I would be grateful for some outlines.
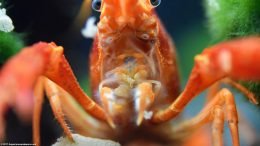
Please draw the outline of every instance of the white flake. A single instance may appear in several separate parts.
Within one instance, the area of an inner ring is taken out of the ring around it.
[[[144,114],[144,119],[149,120],[152,118],[153,114],[153,112],[151,111],[145,111]]]
[[[95,25],[96,18],[93,16],[89,18],[86,23],[85,26],[81,31],[82,35],[86,38],[94,38],[97,32],[97,25]]]
[[[6,15],[6,9],[4,8],[1,9],[0,7],[0,31],[7,32],[9,32],[13,30],[14,28],[13,23],[10,17]],[[1,7],[1,2],[0,5]]]

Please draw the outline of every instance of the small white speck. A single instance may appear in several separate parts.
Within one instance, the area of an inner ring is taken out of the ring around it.
[[[151,111],[144,111],[144,119],[149,120],[152,118],[153,114],[153,112]]]
[[[81,31],[82,35],[86,38],[94,38],[97,32],[97,25],[95,25],[96,18],[93,16],[89,18],[86,23],[85,26]]]
[[[113,92],[109,92],[111,93],[105,93],[104,95],[107,99],[111,101],[115,101],[116,100],[114,95]]]

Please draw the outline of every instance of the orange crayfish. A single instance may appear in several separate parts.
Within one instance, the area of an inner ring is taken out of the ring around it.
[[[212,97],[199,114],[191,119],[176,125],[167,122],[177,117],[194,97],[215,83],[225,83],[233,85],[244,93],[256,104],[257,102],[252,94],[244,87],[236,82],[236,80],[260,80],[260,67],[255,63],[260,61],[260,37],[250,37],[223,42],[205,49],[202,53],[196,56],[194,66],[184,90],[180,91],[178,70],[174,45],[155,12],[154,8],[160,4],[161,0],[93,0],[93,8],[101,13],[97,34],[94,40],[92,51],[90,57],[90,70],[92,98],[85,94],[79,85],[63,53],[63,48],[53,43],[41,42],[24,49],[18,54],[11,58],[2,68],[0,74],[0,125],[4,128],[4,121],[3,116],[7,107],[12,106],[17,108],[21,115],[25,114],[32,108],[12,101],[12,98],[27,99],[32,96],[34,100],[34,142],[38,145],[40,144],[39,127],[41,107],[44,89],[50,102],[55,116],[69,138],[73,140],[72,135],[64,120],[63,109],[75,128],[89,137],[105,138],[118,141],[123,145],[185,145],[184,139],[188,137],[202,126],[208,123],[212,123],[213,131],[213,145],[218,146],[223,145],[222,133],[225,120],[229,124],[233,145],[239,146],[238,117],[233,95],[228,89],[222,89],[218,91],[212,91]],[[90,115],[85,115],[74,107],[66,98],[72,98]],[[95,124],[90,120],[90,116],[95,119]],[[83,115],[89,118],[83,119]]]

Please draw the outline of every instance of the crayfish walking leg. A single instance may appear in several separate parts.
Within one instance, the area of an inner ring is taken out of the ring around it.
[[[34,114],[38,116],[33,120],[39,123],[39,113],[41,110],[42,95],[41,90],[44,88],[47,92],[51,101],[55,113],[59,112],[60,109],[58,105],[59,100],[53,99],[56,95],[51,93],[56,89],[50,86],[48,82],[43,83],[40,81],[36,83],[39,77],[44,76],[51,80],[62,88],[66,91],[82,106],[85,111],[94,117],[102,121],[106,121],[106,115],[102,108],[94,102],[91,98],[86,95],[80,87],[66,59],[63,54],[63,48],[57,46],[53,43],[44,43],[43,42],[24,49],[19,53],[10,59],[3,67],[0,73],[0,96],[2,100],[0,102],[4,104],[3,108],[7,106],[14,107],[21,118],[29,118],[32,111],[33,103],[33,96],[40,96],[35,98],[36,102],[36,106]],[[64,128],[68,136],[70,135],[68,131]],[[62,123],[62,120],[57,120],[61,123]],[[34,86],[35,87],[34,94],[33,91]],[[37,129],[37,126],[33,127]]]
[[[176,117],[193,98],[197,95],[216,82],[221,80],[227,77],[237,80],[249,80],[260,81],[260,67],[258,64],[260,56],[259,50],[260,48],[260,37],[249,37],[247,38],[239,39],[221,43],[204,50],[202,54],[195,56],[195,64],[188,81],[186,86],[184,90],[174,102],[167,108],[154,114],[151,122],[157,123],[161,123],[169,120]],[[239,145],[238,138],[236,132],[236,124],[230,125],[232,133],[234,145]],[[216,109],[214,112],[215,119],[213,123],[219,123],[215,121],[223,118],[221,114],[223,111]],[[251,99],[256,105],[258,101]],[[212,124],[218,127],[222,125],[216,124]],[[220,133],[217,130],[216,133]],[[218,99],[213,99],[214,101]],[[216,135],[219,136],[219,134]]]
[[[222,146],[223,144],[223,134],[225,117],[227,117],[227,120],[229,125],[231,136],[232,136],[233,146],[239,146],[238,122],[238,118],[237,111],[234,98],[231,92],[227,89],[221,89],[215,96],[203,109],[197,116],[178,125],[176,127],[174,130],[176,133],[185,129],[195,130],[199,128],[204,124],[212,122],[212,128],[213,142],[214,146]]]

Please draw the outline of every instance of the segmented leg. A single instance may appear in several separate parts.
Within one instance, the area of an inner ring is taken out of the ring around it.
[[[250,38],[239,39],[218,44],[214,46],[209,49],[205,49],[203,53],[195,57],[195,64],[188,81],[186,87],[176,100],[167,108],[154,114],[151,122],[158,123],[164,122],[176,117],[191,100],[197,95],[217,81],[218,81],[226,77],[230,77],[235,79],[246,80],[251,80],[260,81],[260,66],[255,62],[260,62],[260,52],[259,54],[260,46],[260,37],[248,37]]]
[[[198,115],[190,120],[180,123],[180,125],[176,125],[175,132],[182,131],[186,129],[195,130],[199,128],[207,123],[212,122],[212,130],[213,142],[214,146],[223,146],[223,135],[224,121],[226,116],[228,122],[232,138],[233,146],[239,146],[238,122],[238,117],[235,103],[234,98],[231,92],[227,89],[223,89],[216,94],[216,95],[206,106]]]
[[[62,91],[60,91],[59,87],[54,83],[48,79],[46,78],[44,81],[44,87],[48,98],[53,112],[55,117],[60,125],[64,131],[64,132],[68,138],[72,141],[73,141],[72,134],[70,131],[70,130],[66,123],[62,109],[61,104],[60,98],[65,98],[63,97],[62,96]]]
[[[106,119],[105,113],[102,108],[98,105],[89,97],[84,93],[77,81],[64,55],[61,54],[57,54],[60,52],[58,52],[53,55],[50,60],[50,64],[48,67],[47,71],[45,71],[44,75],[53,81],[60,86],[74,97],[77,102],[83,107],[85,111],[89,113],[96,118],[105,121]],[[56,49],[62,53],[62,48],[55,45],[51,46]]]
[[[7,103],[3,102],[0,102],[0,142],[4,140],[5,136],[5,121],[4,116],[5,118],[5,112],[7,108],[6,105],[7,107]]]
[[[40,146],[40,122],[42,109],[43,99],[44,98],[43,91],[44,90],[43,83],[44,81],[43,77],[39,77],[39,78],[36,83],[34,90],[34,101],[33,118],[33,142],[38,146]]]
[[[82,109],[75,109],[75,105],[76,107],[80,106],[74,101],[68,99],[74,99],[69,94],[53,82],[45,77],[40,77],[38,81],[37,82],[35,89],[35,98],[36,96],[35,101],[33,128],[33,139],[34,143],[38,146],[40,145],[40,131],[39,127],[40,123],[41,107],[43,100],[43,90],[45,90],[48,98],[55,117],[61,126],[64,131],[65,135],[72,141],[73,141],[72,133],[66,123],[64,116],[64,112],[66,112],[66,117],[70,118],[72,125],[76,127],[78,126],[81,128],[78,132],[83,129],[86,129],[86,135],[92,135],[95,137],[99,136],[100,137],[109,138],[113,136],[114,135],[105,135],[105,131],[109,131],[112,129],[105,124],[92,118],[87,115],[86,114]],[[64,110],[67,109],[69,110]]]
[[[91,137],[101,138],[108,139],[112,139],[116,136],[115,135],[111,133],[111,127],[105,123],[94,118],[92,116],[85,112],[83,108],[77,103],[73,97],[64,90],[61,88],[59,88],[59,94],[63,97],[61,98],[60,99],[62,104],[62,108],[65,114],[67,119],[70,121],[71,125],[76,132],[82,135],[83,135]]]
[[[2,96],[2,98],[0,95],[0,142],[4,141],[5,137],[5,124],[6,126],[5,119],[5,114],[8,108],[9,101]]]
[[[115,125],[112,119],[109,115],[110,114],[113,112],[112,109],[115,103],[114,103],[115,101],[112,89],[111,89],[107,87],[103,87],[101,90],[101,99],[103,106],[106,111],[108,111],[110,112],[106,114],[108,121],[111,127],[115,128]]]
[[[44,77],[39,77],[39,79],[37,81],[34,91],[35,101],[33,115],[33,142],[38,146],[40,146],[40,120],[42,108],[43,98],[43,91],[45,90],[54,114],[54,115],[63,129],[66,135],[69,139],[73,141],[71,132],[70,131],[66,124],[61,107],[60,99],[60,91],[56,85],[51,81]]]
[[[228,79],[228,78],[226,79],[222,82],[229,84],[240,91],[247,97],[249,98],[249,100],[253,103],[258,104],[258,102],[254,94],[246,88],[240,84],[235,81],[231,80],[233,79]]]
[[[223,138],[224,122],[224,113],[222,108],[220,107],[216,107],[214,110],[213,114],[212,129],[213,145],[216,146],[222,146],[224,145]],[[238,139],[237,141],[239,141]],[[232,138],[233,140],[233,137]]]

